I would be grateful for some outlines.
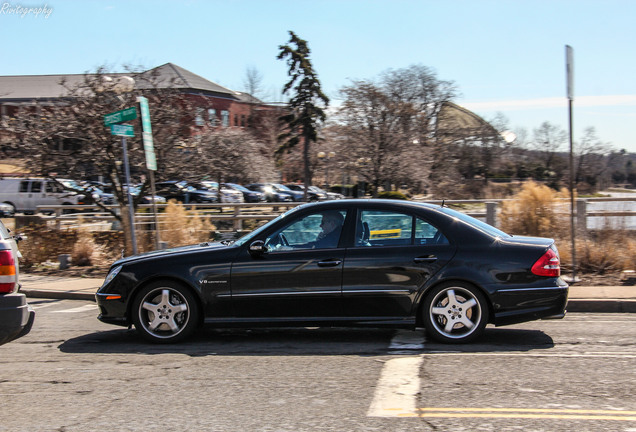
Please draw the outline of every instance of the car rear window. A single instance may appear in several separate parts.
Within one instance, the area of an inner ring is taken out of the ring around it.
[[[2,222],[0,222],[0,234],[2,237],[2,239],[6,239],[4,240],[11,238],[11,236],[8,230]]]
[[[507,238],[511,237],[510,235],[492,226],[473,217],[446,207],[442,207],[440,210],[444,213],[455,218],[460,220],[494,237]]]

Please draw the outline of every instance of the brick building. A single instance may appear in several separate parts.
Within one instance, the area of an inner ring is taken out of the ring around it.
[[[168,63],[138,74],[143,78],[144,74],[152,75],[161,87],[177,90],[187,97],[195,108],[194,113],[184,113],[184,121],[193,120],[193,132],[196,133],[196,127],[246,127],[259,112],[273,110],[275,106],[266,104],[248,94],[232,90],[219,85],[172,63]],[[8,139],[7,135],[2,133],[1,125],[5,119],[12,117],[20,107],[32,105],[36,102],[41,106],[53,105],[64,103],[67,92],[63,82],[72,87],[81,83],[85,79],[85,74],[72,74],[68,75],[38,75],[0,76],[0,140]],[[143,90],[144,82],[141,78],[135,81],[135,88]],[[121,76],[134,74],[106,74],[115,79]]]

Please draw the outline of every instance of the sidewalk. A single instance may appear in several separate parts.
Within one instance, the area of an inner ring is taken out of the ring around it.
[[[569,298],[567,308],[568,312],[594,312],[598,313],[615,312],[636,312],[636,286],[631,285],[619,286],[584,286],[570,285]],[[27,295],[27,297],[61,299],[71,299],[95,301],[94,294],[103,282],[103,278],[55,277],[42,275],[20,274],[20,281],[22,285],[21,292]]]

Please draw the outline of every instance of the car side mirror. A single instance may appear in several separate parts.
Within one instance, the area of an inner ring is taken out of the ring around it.
[[[268,249],[265,245],[264,241],[260,240],[255,240],[257,241],[252,242],[249,247],[249,253],[254,257],[259,257],[266,253]]]

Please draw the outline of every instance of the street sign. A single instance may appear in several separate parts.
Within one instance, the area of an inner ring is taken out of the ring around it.
[[[570,101],[574,99],[574,68],[573,49],[570,45],[566,45],[566,70],[567,92],[567,97]]]
[[[113,135],[125,137],[134,137],[134,129],[132,125],[126,125],[114,124],[110,126],[111,130],[111,134]]]
[[[137,118],[137,111],[136,107],[132,107],[108,114],[104,116],[104,126],[110,126],[114,124],[122,123],[128,121],[133,120]]]
[[[154,143],[152,135],[148,99],[144,97],[138,97],[137,99],[140,105],[142,125],[142,136],[146,159],[146,168],[152,171],[157,171],[156,158],[154,150]]]

